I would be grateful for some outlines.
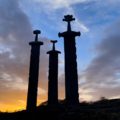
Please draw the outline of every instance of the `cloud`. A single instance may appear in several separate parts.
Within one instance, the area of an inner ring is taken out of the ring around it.
[[[42,4],[42,5],[46,6],[46,8],[49,8],[49,6],[53,6],[51,7],[52,9],[60,9],[60,8],[70,7],[71,5],[77,4],[77,3],[84,3],[84,2],[88,2],[92,0],[74,0],[74,1],[73,0],[55,0],[55,1],[51,1],[51,0],[45,0],[45,1],[41,1],[41,0],[33,0]],[[92,1],[93,1],[93,0]]]
[[[20,5],[21,1],[19,0],[0,0],[0,58],[0,103],[6,104],[16,105],[17,107],[18,101],[25,101],[27,92],[28,80],[29,65],[30,51],[30,47],[27,43],[34,40],[34,37],[32,33],[32,26],[28,17],[22,9]],[[120,36],[118,32],[120,29],[119,22],[117,24],[108,29],[106,33],[106,37],[96,49],[98,55],[94,58],[92,62],[84,72],[84,74],[82,77],[86,82],[80,82],[80,99],[90,99],[88,100],[96,99],[102,95],[109,97],[113,97],[118,96],[119,92],[119,81],[120,77],[119,69],[120,71],[119,60],[120,62],[119,53],[119,44],[120,46],[119,40]],[[76,28],[74,29],[79,30],[79,29],[83,32],[88,32],[89,28],[87,27],[79,20],[73,7],[73,5],[80,3],[86,3],[91,1],[89,0],[73,0],[75,1],[70,0],[62,1],[64,0],[49,1],[47,0],[43,1],[39,0],[36,8],[37,12],[42,11],[43,18],[38,15],[37,17],[40,17],[41,22],[40,24],[44,23],[45,27],[49,24],[49,29],[51,26],[53,27],[51,31],[55,28],[56,31],[57,26],[63,26],[63,22],[61,21],[62,24],[59,24],[58,21],[65,14],[72,14],[76,19],[75,23],[71,24]],[[38,95],[38,101],[42,101],[47,98],[48,70],[48,55],[45,55],[49,48],[48,39],[40,37],[40,40],[44,41],[44,46],[41,47],[40,65],[40,69]],[[62,99],[64,96],[64,81],[62,81],[64,78],[62,74],[59,80],[60,86],[59,85],[60,93],[59,95]],[[32,3],[36,0],[30,0]],[[48,21],[51,22],[51,25],[48,23]],[[65,28],[66,30],[66,23]],[[109,85],[109,89],[108,86],[106,86]]]
[[[1,94],[0,101],[1,103],[8,104],[16,105],[17,107],[17,102],[14,101],[22,100],[26,101],[27,92],[28,80],[29,64],[30,54],[30,50],[31,48],[28,43],[34,40],[34,36],[32,33],[32,27],[30,22],[27,16],[22,10],[19,3],[21,1],[17,0],[0,0],[0,49],[0,96]],[[41,80],[39,87],[39,95],[44,94],[45,96],[46,92],[46,87],[45,83],[47,82],[47,68],[48,56],[46,56],[46,52],[47,52],[49,48],[48,39],[40,37],[39,39],[44,42],[44,46],[41,47],[41,53],[40,62],[41,60],[40,67],[40,82]],[[19,97],[16,96],[18,95]],[[16,103],[14,104],[11,103]],[[16,109],[18,108],[13,108]]]
[[[70,6],[66,8],[64,15],[66,14],[70,14],[73,15],[74,19],[75,17],[75,23],[74,21],[71,25],[73,26],[74,30],[80,30],[82,34],[83,33],[89,32],[89,28],[88,27],[84,25],[85,24],[81,22],[76,15],[76,13],[72,7]],[[65,30],[66,26],[66,24],[64,27]]]
[[[57,31],[65,29],[66,31],[66,23],[65,26],[62,22],[58,22],[58,20],[61,21],[61,19],[64,15],[68,14],[72,14],[76,19],[76,21],[74,25],[72,26],[75,27],[75,30],[81,30],[81,32],[85,33],[89,31],[89,29],[84,23],[79,20],[76,14],[75,10],[74,10],[72,5],[79,3],[82,3],[90,1],[88,0],[74,0],[76,1],[68,0],[57,0],[53,1],[47,0],[43,1],[39,0],[30,0],[32,5],[30,6],[34,5],[35,9],[34,9],[36,14],[37,13],[40,14],[41,19],[40,20],[43,25],[45,24],[46,25],[45,28],[48,24],[49,25],[49,29],[51,29],[51,31],[58,29],[57,30]],[[59,26],[59,30],[57,27],[55,26]],[[52,26],[49,24],[53,23]],[[23,6],[25,5],[23,4],[22,4]],[[46,20],[44,19],[45,17],[46,19]],[[38,17],[37,19],[39,19]],[[42,22],[43,20],[43,24]]]
[[[104,38],[100,44],[96,47],[97,54],[95,58],[93,59],[91,63],[84,72],[83,79],[84,77],[85,82],[82,84],[81,85],[83,89],[88,89],[92,88],[93,91],[90,93],[88,93],[95,97],[94,98],[94,99],[98,99],[98,97],[102,96],[106,96],[110,98],[114,97],[115,96],[119,96],[118,91],[120,91],[120,63],[119,65],[120,57],[120,33],[119,35],[120,27],[120,22],[118,22],[116,23],[107,29],[106,28],[105,34],[106,34]]]

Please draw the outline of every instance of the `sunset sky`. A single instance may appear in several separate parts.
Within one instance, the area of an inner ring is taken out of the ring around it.
[[[78,67],[79,85],[79,89],[80,101],[94,101],[100,99],[100,97],[104,96],[107,98],[120,98],[120,0],[0,0],[0,111],[15,111],[21,109],[25,109],[26,105],[27,92],[29,67],[30,49],[29,42],[34,40],[34,36],[31,32],[35,29],[41,30],[41,35],[39,36],[39,40],[44,42],[44,46],[41,47],[40,66],[39,82],[38,97],[38,104],[47,100],[47,96],[48,76],[48,56],[46,52],[52,49],[51,48],[50,40],[59,40],[55,48],[62,52],[59,56],[59,99],[64,99],[64,48],[63,39],[58,37],[58,32],[62,32],[66,30],[67,23],[62,21],[65,14],[71,14],[77,19],[72,22],[72,30],[79,31],[81,32],[81,36],[76,38],[77,56]]]

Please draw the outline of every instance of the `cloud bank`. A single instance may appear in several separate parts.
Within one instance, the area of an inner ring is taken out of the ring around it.
[[[104,96],[110,98],[119,97],[120,85],[120,63],[119,65],[120,59],[120,33],[119,35],[120,27],[120,22],[118,22],[116,23],[105,30],[104,36],[105,36],[101,43],[95,48],[95,49],[97,53],[96,57],[95,57],[87,68],[84,72],[83,76],[84,81],[80,86],[84,89],[88,89],[89,92],[87,94],[92,96],[93,97],[92,99],[94,100],[99,99],[100,96]]]
[[[17,106],[17,108],[14,108],[14,110],[20,107],[20,106],[24,107],[26,106],[26,102],[28,82],[29,63],[30,53],[30,49],[29,42],[34,40],[34,36],[32,33],[32,27],[30,22],[26,14],[22,11],[20,7],[19,0],[0,0],[0,103],[6,104],[4,110],[6,109],[8,110],[7,106]],[[49,48],[48,44],[48,40],[45,38],[40,37],[40,40],[44,41],[45,45],[41,47],[41,60],[40,69],[41,67],[40,74],[40,80],[39,91],[38,95],[45,94],[46,94],[46,85],[44,85],[47,81],[47,63],[46,65],[48,59],[46,55],[46,53]],[[19,101],[24,101],[24,105],[23,103]],[[2,104],[0,104],[0,109],[2,106]],[[41,99],[43,100],[42,96]],[[16,105],[19,104],[19,106]]]

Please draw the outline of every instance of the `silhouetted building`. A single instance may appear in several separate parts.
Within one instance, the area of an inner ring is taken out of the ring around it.
[[[39,59],[40,49],[40,45],[43,45],[43,42],[38,41],[38,34],[40,34],[40,31],[39,30],[36,30],[32,32],[36,35],[35,37],[35,41],[29,43],[30,46],[31,44],[31,51],[30,62],[29,77],[28,93],[27,100],[27,110],[32,111],[30,110],[35,110],[37,101],[37,92],[38,84],[39,68]]]
[[[68,15],[64,16],[63,22],[64,21],[68,22],[67,31],[58,34],[60,38],[61,37],[64,37],[64,43],[65,59],[65,95],[66,103],[69,104],[73,105],[79,103],[78,85],[78,78],[77,69],[76,54],[75,38],[76,36],[80,36],[80,32],[76,32],[71,30],[71,27],[70,22],[76,19],[71,15]]]
[[[48,88],[48,105],[54,105],[58,103],[58,54],[59,54],[62,52],[55,50],[55,43],[58,41],[51,41],[53,44],[53,49],[50,51],[46,53],[49,54],[49,72],[48,81],[49,79]]]

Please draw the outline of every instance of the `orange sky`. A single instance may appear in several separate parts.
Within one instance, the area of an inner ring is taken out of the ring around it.
[[[9,91],[2,92],[6,95],[1,95],[0,102],[1,100],[0,105],[0,111],[5,112],[12,112],[20,110],[26,109],[26,104],[27,94],[27,90],[20,91],[16,90],[12,91],[8,90]],[[37,105],[39,105],[43,102],[47,101],[47,93],[48,95],[47,91],[47,87],[46,89],[46,90],[45,90],[41,88],[38,89]],[[85,100],[82,98],[86,98],[87,101],[88,99],[88,101],[92,99],[90,95],[86,95],[86,92],[89,92],[87,91],[84,90],[84,92],[82,89],[79,91],[81,95],[80,96],[80,100]],[[59,86],[59,99],[64,99],[64,88],[63,86]]]
[[[0,106],[0,111],[5,112],[12,112],[20,110],[26,109],[26,96],[22,96],[21,98],[23,98],[19,100],[18,98],[14,96],[14,98],[8,98],[11,96],[7,96],[6,100],[7,99],[15,99],[12,101],[13,100],[8,101],[10,100],[7,101],[7,100],[2,103],[1,101]],[[39,97],[38,95],[38,100],[37,105],[41,104],[43,102],[47,100],[45,99],[47,99],[45,95]],[[13,97],[12,95],[11,97]]]

